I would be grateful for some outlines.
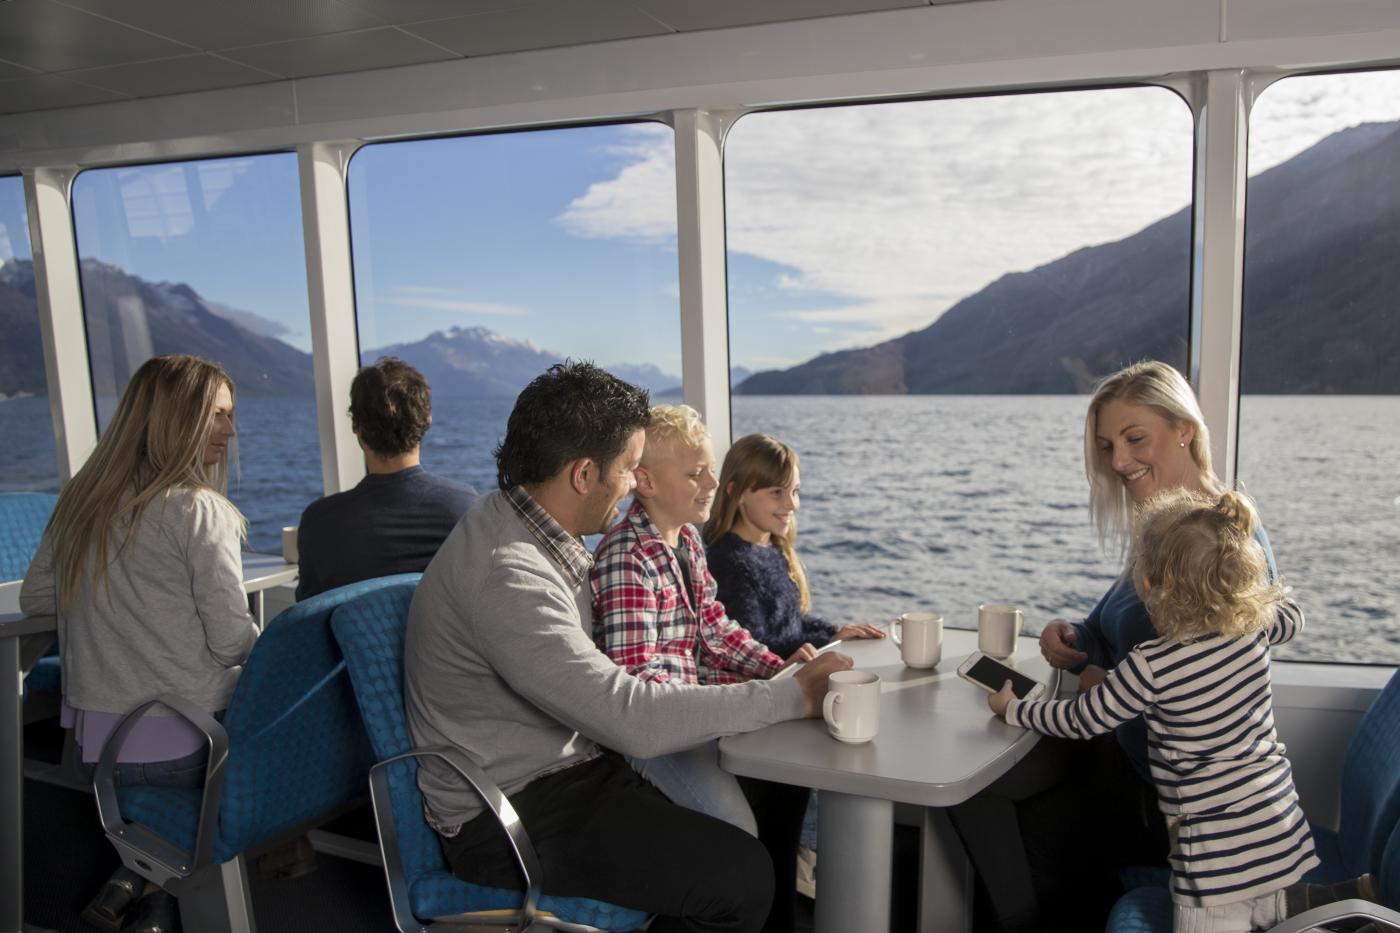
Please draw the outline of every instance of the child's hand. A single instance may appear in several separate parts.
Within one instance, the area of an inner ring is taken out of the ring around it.
[[[810,661],[816,657],[818,653],[814,646],[809,643],[804,643],[786,660],[781,670],[791,666],[796,663],[804,663]]]
[[[1009,704],[1015,697],[1012,687],[1012,683],[1008,678],[999,691],[988,696],[989,707],[998,716],[1004,719]]]
[[[1078,692],[1083,693],[1103,682],[1107,672],[1102,668],[1095,665],[1088,665],[1079,673],[1079,681]]]
[[[886,637],[885,632],[875,625],[859,623],[845,625],[834,634],[833,640],[839,640],[873,638],[877,639]]]

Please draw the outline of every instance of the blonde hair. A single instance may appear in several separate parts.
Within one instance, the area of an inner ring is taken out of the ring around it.
[[[768,435],[756,433],[744,436],[734,443],[726,455],[720,473],[716,497],[709,520],[704,527],[703,538],[707,545],[714,545],[733,529],[738,520],[742,495],[750,490],[790,486],[797,474],[799,459],[795,449]],[[811,601],[805,570],[796,554],[794,544],[797,533],[797,523],[795,515],[783,537],[774,536],[773,541],[782,552],[787,562],[789,575],[799,591],[801,612],[810,613]]]
[[[1114,401],[1151,408],[1174,427],[1188,421],[1194,429],[1188,452],[1200,472],[1204,486],[1212,492],[1219,492],[1222,485],[1212,469],[1208,429],[1196,398],[1190,386],[1177,370],[1165,363],[1149,360],[1133,364],[1101,380],[1096,387],[1087,411],[1084,430],[1084,458],[1086,476],[1090,485],[1090,517],[1098,532],[1101,547],[1106,551],[1119,550],[1120,556],[1130,537],[1135,504],[1102,452],[1097,439],[1097,420],[1102,407]]]
[[[1285,595],[1285,587],[1267,580],[1268,566],[1263,549],[1254,537],[1258,517],[1246,495],[1232,491],[1216,498],[1181,489],[1160,493],[1142,505],[1130,569],[1157,632],[1175,641],[1189,641],[1209,634],[1233,638],[1259,631],[1270,624],[1274,607]]]
[[[232,396],[235,386],[228,375],[219,365],[188,355],[166,355],[147,360],[130,378],[111,420],[86,462],[62,491],[47,527],[58,584],[58,606],[66,611],[87,575],[95,586],[106,582],[109,564],[119,556],[110,554],[114,532],[121,527],[129,531],[120,548],[128,547],[148,504],[176,488],[202,490],[222,497],[227,488],[229,448],[208,468],[202,458],[210,437],[213,411],[219,388],[227,386]],[[240,534],[247,524],[239,513]]]
[[[646,441],[642,458],[642,466],[654,461],[654,454],[660,450],[671,451],[678,443],[693,448],[698,448],[709,439],[709,434],[697,410],[687,405],[661,405],[652,406],[646,428]]]

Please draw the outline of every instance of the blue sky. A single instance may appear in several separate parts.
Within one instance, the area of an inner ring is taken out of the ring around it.
[[[1120,239],[1184,205],[1190,198],[1191,120],[1184,103],[1164,89],[1140,88],[856,106],[748,115],[726,139],[726,203],[732,363],[754,369],[791,365],[828,350],[876,342],[925,326],[954,303],[1008,272],[1028,270],[1084,246]],[[680,373],[673,138],[660,124],[626,124],[382,144],[364,147],[350,164],[350,202],[361,347],[369,350],[455,326],[481,326],[559,353],[607,362],[650,363]],[[88,171],[74,183],[74,207],[80,254],[111,262],[148,280],[186,282],[207,298],[281,323],[287,342],[309,349],[301,218],[295,155],[284,154]],[[1289,79],[1267,90],[1254,109],[1250,144],[1251,174],[1283,161],[1328,133],[1360,121],[1400,119],[1400,79],[1393,73]],[[28,254],[17,179],[0,179],[0,259]]]

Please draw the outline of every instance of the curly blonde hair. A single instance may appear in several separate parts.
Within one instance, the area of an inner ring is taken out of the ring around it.
[[[1258,518],[1248,498],[1239,492],[1227,492],[1217,498],[1181,489],[1156,494],[1141,506],[1130,564],[1132,575],[1158,633],[1175,641],[1189,641],[1212,634],[1232,638],[1257,632],[1272,623],[1275,605],[1285,597],[1285,587],[1269,582],[1265,552],[1253,536]]]

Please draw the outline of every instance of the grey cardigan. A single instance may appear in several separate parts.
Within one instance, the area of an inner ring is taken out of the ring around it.
[[[508,796],[539,777],[598,756],[600,744],[634,757],[649,758],[692,747],[723,735],[748,731],[803,715],[805,698],[793,678],[714,687],[641,682],[611,661],[592,641],[591,594],[586,580],[575,586],[539,543],[500,491],[480,499],[451,533],[425,573],[411,605],[405,648],[405,693],[410,732],[415,746],[447,744],[469,753]],[[482,811],[476,793],[433,760],[425,760],[417,773],[432,824],[449,834]]]
[[[134,535],[115,532],[105,588],[85,578],[68,612],[58,614],[50,538],[47,531],[21,585],[21,609],[29,615],[57,614],[65,700],[75,709],[122,714],[141,702],[166,692],[179,694],[211,712],[226,708],[244,661],[258,636],[243,590],[238,517],[231,504],[215,492],[174,489],[148,506]]]

